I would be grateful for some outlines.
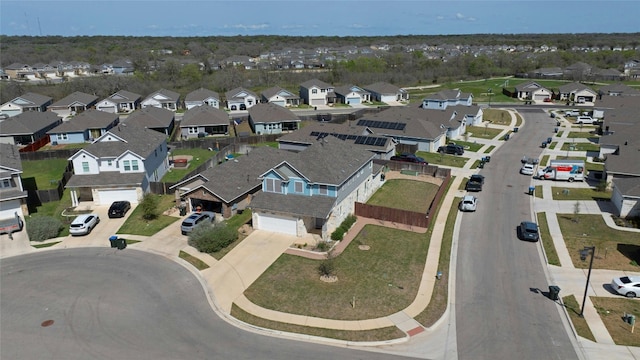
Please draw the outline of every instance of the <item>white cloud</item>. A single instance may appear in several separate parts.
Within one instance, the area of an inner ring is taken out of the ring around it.
[[[361,29],[367,28],[369,26],[362,24],[351,24],[347,26],[348,28]]]
[[[455,17],[458,19],[465,19],[465,16],[461,13],[456,13]]]
[[[247,30],[249,31],[266,29],[269,28],[269,24],[251,24],[247,25],[243,24],[235,24],[237,25],[225,26],[230,28]]]
[[[436,20],[444,20],[444,16],[438,16],[437,15]]]

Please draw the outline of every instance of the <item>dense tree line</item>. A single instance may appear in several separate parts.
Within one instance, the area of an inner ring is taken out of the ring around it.
[[[103,98],[122,88],[145,96],[161,88],[171,89],[184,95],[200,86],[223,93],[240,86],[259,92],[276,84],[297,92],[299,84],[314,77],[337,86],[348,84],[365,85],[380,81],[406,86],[525,73],[541,67],[565,67],[576,62],[584,62],[599,68],[620,68],[625,61],[640,58],[639,51],[618,51],[578,52],[566,50],[576,46],[638,46],[638,34],[559,34],[499,35],[487,35],[367,37],[308,37],[256,36],[179,38],[167,37],[14,37],[0,36],[0,46],[2,67],[15,62],[32,64],[59,61],[82,61],[96,65],[127,58],[132,61],[135,71],[134,76],[96,76],[73,80],[56,85],[31,85],[27,83],[5,82],[1,84],[1,104],[29,90],[59,99],[77,90]],[[229,67],[219,70],[210,69],[210,60],[221,60],[233,55],[257,56],[266,52],[288,49],[338,48],[342,46],[364,47],[389,44],[392,48],[378,56],[359,56],[346,61],[333,61],[326,63],[324,68],[304,71],[245,70],[241,67]],[[406,48],[417,44],[498,45],[558,46],[561,50],[553,52],[495,52],[484,54],[463,54],[451,57],[433,57],[420,50],[407,52]],[[160,55],[160,49],[172,50],[172,55]],[[188,56],[180,55],[185,48],[191,52]],[[206,64],[203,71],[200,64]]]

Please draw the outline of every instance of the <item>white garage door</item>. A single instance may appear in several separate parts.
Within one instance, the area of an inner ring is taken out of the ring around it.
[[[99,107],[96,109],[105,112],[112,113],[116,113],[116,107],[114,106],[106,106],[102,107]]]
[[[348,104],[360,104],[361,102],[359,97],[350,97],[346,99]]]
[[[543,100],[548,97],[549,97],[548,95],[544,94],[535,94],[534,96],[534,100],[541,101],[539,100]]]
[[[311,105],[325,105],[325,100],[323,99],[313,99],[312,98],[310,106]]]
[[[287,218],[270,215],[258,214],[258,225],[257,229],[276,232],[283,233],[291,235],[297,235],[296,226],[296,220],[291,218]]]
[[[283,107],[286,107],[286,101],[284,100],[278,100],[276,101],[272,101],[272,103]]]
[[[132,203],[138,203],[137,192],[135,189],[115,189],[111,190],[98,190],[98,204],[103,205],[109,205],[115,201],[119,201],[126,200]]]

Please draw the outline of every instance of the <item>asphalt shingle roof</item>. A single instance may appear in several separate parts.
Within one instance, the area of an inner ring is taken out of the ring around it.
[[[30,92],[23,94],[16,98],[15,98],[9,102],[14,103],[19,100],[24,100],[30,103],[34,106],[41,106],[50,102],[53,98],[46,96],[31,92]]]
[[[324,219],[327,218],[334,206],[336,199],[328,196],[313,196],[313,197],[298,195],[288,195],[284,196],[280,194],[261,192],[255,194],[249,206],[252,210],[271,211],[275,211],[303,216],[307,216]]]
[[[67,107],[75,103],[82,104],[86,106],[91,104],[97,101],[98,97],[94,95],[83,93],[77,91],[52,104],[51,107],[56,108],[63,107]]]
[[[63,121],[56,113],[47,111],[48,112],[40,112],[28,111],[23,113],[22,113],[5,120],[0,123],[0,135],[31,135],[49,127],[50,125]]]
[[[188,102],[192,102],[203,101],[209,98],[214,98],[219,100],[220,98],[218,93],[214,91],[208,89],[202,88],[197,89],[191,92],[185,97],[185,101]]]
[[[116,121],[119,117],[119,115],[114,113],[110,113],[92,109],[89,109],[79,114],[68,121],[64,122],[46,133],[49,134],[54,134],[76,132],[80,132],[89,129],[101,129],[105,128]]]
[[[290,110],[284,107],[271,103],[259,103],[248,109],[249,116],[252,120],[254,124],[257,123],[278,123],[284,121],[300,121],[297,115],[296,115]]]
[[[150,128],[166,128],[170,126],[176,114],[170,110],[151,106],[136,110],[127,117],[126,123],[136,126]]]
[[[4,143],[0,143],[0,167],[12,170],[18,171],[22,171],[22,165],[20,155],[17,146],[12,144]]]
[[[117,157],[129,150],[145,159],[161,144],[166,141],[166,135],[153,130],[136,126],[122,124],[111,129],[105,134],[101,138],[113,135],[125,141],[97,141],[85,147],[83,150],[97,157]]]
[[[185,112],[182,120],[180,123],[180,127],[185,127],[197,125],[229,125],[230,121],[228,113],[223,110],[209,106],[198,106],[190,109]]]

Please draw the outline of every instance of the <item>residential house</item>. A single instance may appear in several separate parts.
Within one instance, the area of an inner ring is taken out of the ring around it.
[[[546,79],[550,78],[559,79],[563,77],[564,73],[562,69],[558,67],[552,67],[550,68],[541,68],[534,70],[533,71],[529,73],[529,76],[533,78],[541,78]]]
[[[364,103],[371,102],[371,93],[355,85],[346,85],[344,86],[336,87],[334,91],[336,95],[336,102],[351,105],[355,105]]]
[[[558,92],[556,99],[562,101],[572,102],[576,104],[593,105],[597,98],[598,93],[587,86],[581,83],[577,82],[573,82],[571,83],[565,84],[559,87]]]
[[[367,202],[370,197],[383,183],[380,178],[382,167],[373,164],[374,154],[364,148],[354,147],[350,143],[328,135],[320,139],[302,151],[291,155],[274,164],[266,171],[259,175],[262,185],[262,191],[255,193],[248,207],[252,210],[252,224],[255,229],[277,232],[300,237],[312,232],[319,232],[323,240],[329,240],[331,234],[347,217],[355,212],[355,202]]]
[[[313,106],[324,106],[334,102],[335,98],[334,87],[317,79],[313,79],[305,82],[300,85],[300,97],[303,103]]]
[[[473,95],[470,93],[464,93],[458,89],[446,89],[438,92],[434,94],[429,95],[423,99],[422,104],[422,108],[426,109],[430,109],[445,110],[449,106],[455,106],[459,105],[470,106],[473,104]]]
[[[17,146],[10,144],[0,143],[0,220],[13,219],[17,217],[24,219],[24,215],[28,214],[27,200],[28,194],[22,184],[21,173],[22,175],[22,165],[20,156]]]
[[[136,110],[127,117],[126,123],[135,126],[147,128],[154,130],[169,136],[171,135],[175,126],[175,112],[165,109],[152,106]]]
[[[108,205],[115,201],[126,200],[135,203],[139,202],[145,193],[149,192],[149,183],[159,181],[169,168],[168,149],[165,135],[150,129],[125,124],[121,124],[106,132],[92,143],[74,154],[68,159],[73,162],[74,172],[65,187],[70,190],[72,205],[77,206],[80,201],[86,202],[90,201],[97,205]]]
[[[580,81],[589,79],[592,75],[592,70],[594,70],[593,66],[583,62],[577,62],[568,66],[564,70],[564,77],[567,79],[571,79],[576,81]]]
[[[603,95],[614,96],[640,96],[640,90],[634,88],[622,83],[615,83],[600,87],[599,94]]]
[[[625,61],[624,68],[624,77],[630,80],[636,80],[640,78],[640,60],[636,59],[633,59],[626,62]]]
[[[279,134],[285,132],[294,131],[299,128],[301,119],[290,110],[281,106],[271,103],[259,103],[249,109],[249,123],[254,133],[258,135],[265,134]]]
[[[314,123],[282,136],[277,139],[279,149],[300,152],[319,140],[327,136],[332,136],[351,144],[355,147],[360,147],[366,149],[374,154],[374,158],[387,160],[396,154],[395,147],[396,143],[393,138],[372,134],[370,130],[361,126],[356,126],[356,122],[350,121],[344,123],[336,123],[322,122]]]
[[[552,99],[552,91],[544,87],[538,83],[533,81],[529,81],[524,83],[516,85],[514,94],[517,99],[528,101],[539,102],[543,102],[547,99]]]
[[[52,145],[65,144],[74,144],[87,142],[91,142],[105,133],[119,123],[119,114],[105,112],[93,109],[89,109],[68,121],[64,122],[47,132],[50,137]]]
[[[55,113],[47,111],[45,112],[35,112],[32,111],[19,114],[3,121],[0,125],[0,143],[6,143],[18,145],[28,145],[44,138],[48,139],[47,132],[62,123],[62,119]]]
[[[241,87],[239,87],[229,91],[225,94],[226,99],[227,107],[230,111],[242,110],[244,111],[258,103],[258,96],[253,92],[248,90]]]
[[[102,100],[96,105],[96,109],[101,111],[113,113],[129,113],[139,108],[141,103],[141,95],[124,90],[119,90],[119,91]]]
[[[618,70],[613,68],[608,68],[610,69],[594,69],[593,72],[593,76],[595,79],[607,81],[620,81],[624,79],[625,77],[623,73]]]
[[[192,177],[179,182],[170,188],[176,190],[181,198],[187,203],[188,208],[194,211],[198,208],[207,211],[215,212],[227,220],[238,212],[246,209],[254,195],[262,189],[262,181],[258,178],[265,172],[294,153],[269,147],[262,147],[258,150],[248,147],[241,152],[245,154],[208,169]]]
[[[83,93],[77,91],[50,105],[49,109],[61,117],[65,120],[70,117],[80,113],[92,107],[97,103],[98,97],[94,95]]]
[[[384,82],[378,82],[364,87],[365,90],[370,92],[372,101],[382,102],[388,104],[396,104],[399,102],[404,102],[409,101],[409,93],[402,89],[392,84]]]
[[[150,95],[141,102],[141,107],[144,108],[151,106],[170,110],[175,112],[179,107],[180,95],[176,92],[171,91],[166,89],[160,89]]]
[[[208,136],[228,136],[230,123],[229,115],[223,110],[218,108],[207,106],[197,106],[186,111],[180,125],[181,136],[183,139]]]
[[[640,162],[637,157],[640,151],[640,107],[634,108],[627,108],[621,111],[617,110],[607,114],[606,120],[611,128],[610,134],[600,137],[601,149],[600,156],[605,158],[605,170],[608,185],[612,188],[611,202],[616,208],[620,217],[625,218],[640,217]]]
[[[10,117],[25,112],[31,111],[42,112],[46,111],[48,106],[52,103],[52,98],[42,95],[30,92],[28,92],[5,103],[0,106],[0,113]]]
[[[32,80],[37,79],[37,74],[30,65],[21,63],[12,63],[4,68],[4,72],[10,79],[17,80],[25,80],[30,79]]]
[[[280,106],[285,107],[296,107],[300,105],[300,97],[297,95],[279,86],[275,86],[265,90],[261,94],[261,101],[264,103],[273,103]]]
[[[221,102],[219,94],[216,92],[208,89],[202,88],[193,91],[186,95],[185,100],[185,107],[187,110],[197,106],[204,105],[208,105],[215,108],[220,108],[220,104]]]

